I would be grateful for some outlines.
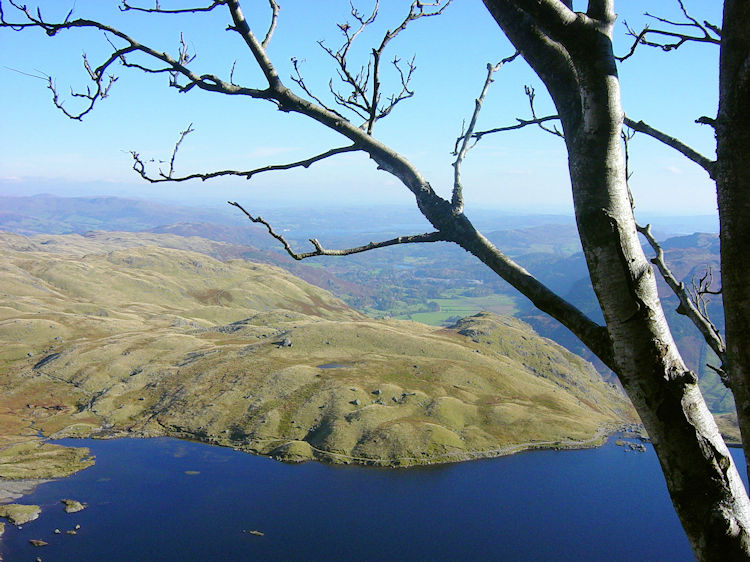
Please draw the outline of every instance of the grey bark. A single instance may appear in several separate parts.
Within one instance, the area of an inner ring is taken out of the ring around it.
[[[577,223],[592,282],[605,320],[612,351],[614,369],[635,406],[653,442],[665,476],[670,496],[698,559],[750,559],[750,504],[730,455],[698,389],[696,376],[686,368],[674,343],[658,299],[654,275],[638,241],[626,180],[620,137],[623,118],[618,77],[610,38],[614,21],[613,0],[590,0],[587,14],[575,14],[558,0],[483,0],[493,17],[545,84],[557,108],[564,130]]]
[[[729,377],[735,399],[746,459],[750,459],[750,261],[747,256],[750,245],[750,167],[747,162],[750,151],[750,3],[745,0],[725,0],[724,8],[720,60],[720,97],[716,128],[717,149],[716,180],[720,223],[722,296],[724,305],[727,364]]]

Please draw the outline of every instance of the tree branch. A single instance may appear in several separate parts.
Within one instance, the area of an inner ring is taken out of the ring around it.
[[[584,77],[571,63],[574,57],[584,56],[577,50],[583,38],[587,37],[593,42],[601,36],[602,31],[611,26],[609,4],[610,0],[589,4],[594,13],[601,12],[606,15],[606,19],[598,20],[584,14],[573,12],[573,0],[482,0],[513,45],[523,46],[522,55],[545,85],[551,96],[560,115],[567,116],[562,126],[566,133],[574,134],[582,124],[582,117],[585,110],[583,98],[580,94]],[[610,72],[617,72],[613,67]]]
[[[269,27],[263,40],[261,45],[265,50],[270,42],[277,25],[280,8],[279,4],[274,0],[268,0],[272,13],[270,22]]]
[[[298,253],[294,251],[289,243],[282,235],[278,234],[268,222],[259,216],[255,217],[242,207],[239,203],[228,201],[228,204],[238,208],[253,222],[265,226],[270,235],[281,242],[287,253],[294,259],[298,261],[308,258],[318,256],[344,256],[369,251],[374,249],[403,244],[436,242],[441,241],[446,241],[445,237],[439,232],[433,232],[416,235],[402,236],[388,240],[376,243],[372,242],[362,246],[352,248],[337,250],[332,250],[323,248],[319,241],[314,238],[309,240],[316,250],[309,252]]]
[[[208,12],[221,5],[226,5],[227,0],[214,0],[209,6],[192,8],[174,9],[165,9],[161,8],[158,0],[155,0],[155,4],[154,8],[145,8],[132,5],[126,0],[122,0],[119,9],[124,12],[127,11],[133,11],[149,13],[170,14],[195,13],[202,12]]]
[[[299,61],[296,57],[292,57],[291,61],[295,72],[291,77],[291,80],[297,84],[304,92],[320,106],[337,115],[344,119],[346,118],[343,115],[324,103],[324,102],[309,89],[302,76],[299,66]],[[338,97],[334,94],[335,100],[339,103]],[[358,113],[363,119],[364,115]],[[333,94],[333,91],[332,85],[331,90]]]
[[[658,269],[663,278],[672,291],[679,298],[680,306],[677,311],[687,316],[700,332],[707,343],[718,357],[721,363],[719,370],[723,371],[726,359],[726,347],[722,336],[708,316],[705,303],[701,304],[700,294],[708,287],[703,285],[707,278],[700,282],[700,286],[695,286],[693,295],[684,284],[676,279],[664,260],[664,252],[652,234],[650,224],[643,227],[637,224],[637,229],[646,239],[656,254],[651,261]]]
[[[704,156],[682,142],[678,139],[660,131],[641,121],[636,122],[626,116],[623,123],[634,130],[645,134],[676,150],[701,167],[707,172],[712,179],[715,179],[715,175],[716,162]]]
[[[516,130],[532,125],[536,125],[544,131],[560,138],[564,138],[564,135],[558,130],[556,126],[552,128],[546,127],[544,124],[550,121],[557,121],[560,119],[559,115],[553,115],[542,117],[538,117],[536,113],[534,104],[535,96],[535,91],[533,87],[525,86],[524,90],[529,102],[532,119],[526,119],[516,118],[517,123],[514,125],[499,127],[483,131],[473,133],[473,137],[477,142],[485,135]],[[456,142],[456,150],[461,139]]]
[[[392,63],[400,79],[401,90],[393,93],[383,100],[381,89],[381,65],[386,47],[393,39],[406,29],[409,23],[418,19],[439,15],[451,4],[452,0],[443,3],[439,0],[431,3],[415,0],[410,6],[409,12],[401,23],[394,29],[386,31],[379,45],[371,50],[369,60],[356,71],[352,70],[349,58],[350,52],[355,40],[370,26],[374,23],[378,15],[380,1],[376,0],[372,11],[368,16],[351,7],[351,14],[357,24],[353,26],[349,22],[336,24],[343,35],[343,42],[337,49],[327,46],[322,40],[317,43],[335,61],[337,75],[349,93],[343,93],[334,88],[333,81],[329,81],[329,90],[335,102],[353,113],[364,121],[362,127],[368,134],[372,134],[375,123],[388,116],[398,103],[413,96],[413,91],[408,87],[416,67],[413,58],[406,63],[406,68],[402,68],[400,59],[394,56]],[[295,61],[295,74],[292,79],[321,106],[327,106],[307,88]]]
[[[642,45],[659,48],[665,51],[674,50],[689,42],[706,43],[720,45],[721,39],[721,28],[707,21],[701,23],[689,14],[682,0],[677,0],[684,17],[685,21],[674,21],[655,16],[647,12],[646,16],[660,23],[678,28],[691,28],[699,33],[695,35],[662,29],[652,29],[646,26],[638,33],[625,22],[627,30],[627,35],[633,37],[634,41],[628,53],[616,59],[622,62],[634,55],[638,45]],[[649,36],[656,36],[655,40],[649,40]]]
[[[239,176],[249,180],[253,176],[265,172],[287,170],[300,167],[309,168],[312,164],[336,155],[361,150],[355,145],[335,148],[309,158],[285,164],[269,165],[245,171],[235,170],[228,170],[200,173],[195,173],[184,176],[174,176],[174,162],[179,147],[186,135],[193,131],[191,123],[188,129],[180,133],[180,137],[175,146],[170,163],[169,173],[165,173],[159,170],[157,176],[149,175],[147,169],[147,162],[154,162],[154,159],[147,161],[143,160],[138,152],[131,151],[131,155],[134,161],[133,168],[142,178],[151,183],[176,182],[182,182],[194,179],[207,180],[227,176]]]
[[[548,115],[544,117],[537,117],[534,101],[536,94],[531,86],[524,86],[524,92],[529,100],[529,108],[531,111],[531,119],[523,119],[516,117],[517,124],[513,125],[507,125],[504,127],[497,127],[483,131],[478,131],[471,136],[478,142],[483,136],[488,135],[521,129],[530,125],[538,125],[541,130],[552,135],[564,139],[565,137],[556,127],[550,128],[543,125],[549,121],[560,121],[560,115]],[[456,143],[456,147],[454,153],[458,150],[458,145],[461,140],[460,136]]]
[[[549,121],[559,120],[559,115],[553,115],[529,120],[517,118],[517,124],[495,128],[483,131],[479,131],[474,133],[473,137],[478,140],[484,136],[490,134],[509,131],[516,130],[533,125],[540,125]]]
[[[84,66],[95,86],[93,91],[89,88],[84,92],[72,92],[72,97],[86,99],[87,103],[83,110],[76,112],[71,112],[64,108],[52,79],[48,78],[48,87],[52,91],[54,104],[67,116],[72,119],[80,120],[93,109],[98,101],[107,97],[110,89],[116,80],[115,76],[111,75],[105,84],[105,73],[114,62],[119,61],[126,66],[134,67],[151,73],[170,73],[170,86],[178,88],[182,92],[186,92],[196,86],[204,90],[233,95],[244,95],[258,99],[274,100],[274,92],[237,86],[210,74],[197,75],[186,66],[193,59],[187,52],[184,41],[181,42],[177,59],[164,52],[160,52],[139,42],[132,37],[115,28],[96,21],[84,19],[66,20],[61,23],[51,23],[44,20],[39,10],[35,16],[24,6],[17,5],[14,0],[10,0],[10,4],[23,13],[28,21],[23,23],[12,23],[7,21],[3,15],[0,21],[0,27],[6,27],[18,30],[30,28],[42,29],[48,36],[54,36],[62,31],[78,28],[91,28],[100,30],[125,42],[127,46],[115,50],[104,63],[94,70],[84,56]],[[154,59],[165,63],[166,67],[156,69],[130,63],[125,60],[125,55],[138,52],[142,53]],[[189,81],[185,84],[178,84],[175,76],[182,76]]]
[[[285,89],[276,70],[267,55],[264,44],[259,42],[250,27],[245,18],[238,0],[226,0],[231,15],[233,20],[233,26],[227,28],[236,32],[240,35],[251,52],[269,84],[269,88],[276,93],[282,93]],[[271,39],[269,34],[274,26],[273,21],[279,13],[273,9],[276,3],[272,3],[272,21],[265,39]]]
[[[454,150],[454,155],[457,157],[453,164],[454,170],[454,185],[452,195],[452,205],[455,212],[462,212],[464,206],[463,193],[463,188],[460,175],[460,167],[467,153],[478,141],[480,137],[474,137],[474,129],[485,98],[490,86],[493,81],[492,77],[505,63],[513,61],[519,54],[518,51],[513,55],[506,58],[494,65],[487,63],[487,75],[479,97],[475,99],[475,107],[470,120],[469,125],[456,142],[456,147],[460,143],[460,149]],[[471,142],[472,138],[475,139],[473,145]]]

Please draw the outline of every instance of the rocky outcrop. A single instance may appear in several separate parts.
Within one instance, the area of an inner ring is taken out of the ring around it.
[[[38,518],[41,512],[41,507],[36,505],[8,504],[4,505],[0,505],[0,518],[4,518],[14,525],[22,525]]]
[[[83,510],[87,507],[86,504],[80,502],[76,500],[68,499],[62,499],[60,502],[64,504],[64,511],[67,513],[73,513],[78,512]]]

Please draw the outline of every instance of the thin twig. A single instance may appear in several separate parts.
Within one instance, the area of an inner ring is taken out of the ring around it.
[[[209,6],[192,8],[174,9],[162,9],[156,0],[154,8],[145,8],[132,5],[126,0],[122,0],[119,9],[124,12],[127,11],[134,11],[150,13],[167,14],[171,14],[194,13],[211,11],[218,6],[227,4],[227,0],[214,0]]]
[[[194,131],[193,127],[191,122],[186,129],[181,132],[179,138],[174,147],[170,162],[168,177],[172,177],[174,175],[175,161],[178,151],[180,147],[186,136]]]
[[[550,121],[559,120],[559,115],[551,115],[548,116],[526,120],[527,119],[516,118],[517,122],[516,124],[507,126],[499,127],[483,131],[479,131],[474,133],[473,137],[478,140],[486,135],[503,132],[521,129],[528,126],[538,125],[539,126]]]
[[[265,50],[270,42],[270,41],[277,26],[280,7],[275,0],[268,0],[272,12],[271,19],[268,30],[261,44]]]
[[[627,54],[620,57],[615,57],[618,61],[623,61],[633,56],[638,46],[643,45],[662,49],[664,51],[674,50],[689,42],[705,43],[719,45],[721,41],[721,28],[707,21],[701,23],[689,14],[682,0],[677,0],[684,17],[686,21],[675,21],[653,15],[648,12],[644,15],[662,24],[678,28],[690,28],[697,31],[696,35],[663,29],[652,29],[647,25],[638,33],[625,22],[628,36],[635,38]],[[652,35],[655,39],[649,40]]]
[[[79,28],[88,28],[97,29],[124,42],[126,46],[114,50],[104,63],[93,69],[84,55],[84,66],[95,87],[79,92],[73,92],[72,97],[87,100],[85,105],[81,111],[70,111],[65,108],[52,77],[47,77],[48,87],[52,93],[54,105],[71,119],[79,120],[92,111],[97,102],[107,97],[118,77],[106,73],[115,62],[152,73],[166,73],[170,75],[170,85],[185,93],[196,86],[204,90],[218,92],[231,95],[243,95],[275,102],[274,93],[267,89],[263,90],[242,87],[226,82],[211,74],[197,75],[188,68],[187,64],[193,60],[194,56],[188,53],[186,42],[181,38],[177,58],[142,44],[129,35],[115,28],[96,21],[84,19],[66,20],[60,23],[51,23],[44,20],[40,12],[32,13],[26,6],[22,6],[13,0],[8,2],[24,15],[27,21],[19,23],[5,21],[4,14],[0,20],[0,26],[14,29],[41,28],[51,37],[63,31]],[[138,51],[166,65],[163,67],[155,68],[128,63],[124,56]],[[176,76],[182,76],[187,82],[178,84]],[[112,39],[106,38],[112,45]]]
[[[390,95],[383,101],[381,78],[381,64],[387,45],[407,27],[410,22],[423,18],[441,15],[453,0],[443,3],[439,1],[429,3],[416,0],[410,5],[409,12],[401,23],[392,30],[386,31],[379,45],[372,49],[366,64],[360,66],[358,71],[353,71],[349,57],[354,41],[378,18],[379,0],[375,0],[372,12],[368,15],[361,13],[351,4],[351,13],[356,25],[347,22],[336,24],[343,36],[343,42],[337,49],[327,46],[322,40],[317,43],[336,62],[336,71],[340,81],[348,92],[344,93],[334,87],[333,81],[329,81],[329,91],[336,104],[350,111],[365,122],[361,126],[368,134],[372,134],[376,122],[388,116],[398,103],[413,96],[413,92],[409,85],[415,69],[414,58],[410,59],[404,69],[400,64],[402,60],[395,56],[392,62],[400,78],[401,90]],[[295,61],[295,74],[292,79],[309,95],[321,105],[327,107],[307,88]]]
[[[478,117],[488,90],[493,81],[493,75],[505,64],[514,60],[519,54],[517,51],[515,54],[502,60],[494,65],[490,63],[487,64],[487,75],[480,94],[475,100],[475,106],[468,126],[456,142],[461,145],[459,150],[455,151],[456,159],[453,163],[454,173],[454,183],[452,195],[452,205],[455,212],[463,212],[464,203],[460,169],[468,151],[479,141],[473,137]],[[472,145],[472,138],[474,141]]]
[[[516,118],[517,124],[499,127],[473,133],[473,137],[477,142],[483,137],[487,135],[521,129],[530,126],[536,125],[544,131],[560,138],[564,138],[564,136],[556,127],[550,128],[544,124],[551,121],[559,121],[559,115],[552,115],[541,117],[537,116],[534,103],[535,99],[535,91],[533,87],[526,85],[524,88],[525,95],[527,96],[532,117],[531,119],[526,119]],[[461,139],[459,138],[456,144],[456,152],[458,149],[458,145]]]

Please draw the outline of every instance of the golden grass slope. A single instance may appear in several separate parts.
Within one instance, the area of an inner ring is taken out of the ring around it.
[[[278,268],[236,260],[220,262],[204,254],[159,246],[179,245],[172,235],[111,234],[26,237],[0,232],[0,448],[33,439],[37,432],[50,436],[137,436],[170,435],[195,439],[292,460],[318,459],[330,462],[400,465],[455,461],[543,446],[574,446],[598,441],[603,428],[634,421],[634,412],[622,394],[602,380],[591,365],[536,334],[521,321],[485,314],[466,319],[453,329],[439,329],[409,322],[372,320],[351,309],[330,294],[296,278]],[[195,240],[196,249],[218,245]]]

